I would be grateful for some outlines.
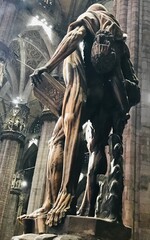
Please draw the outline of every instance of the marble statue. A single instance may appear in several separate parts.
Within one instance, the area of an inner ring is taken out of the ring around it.
[[[52,57],[45,66],[35,70],[31,77],[35,89],[42,87],[42,74],[46,72],[50,73],[60,63],[64,60],[63,67],[63,75],[66,87],[62,106],[62,110],[49,143],[49,153],[47,167],[47,176],[44,202],[42,207],[27,215],[20,216],[19,219],[30,218],[46,217],[46,224],[50,226],[58,225],[67,213],[76,214],[76,190],[81,169],[82,161],[79,156],[80,152],[79,150],[82,139],[82,127],[86,122],[92,126],[91,136],[87,137],[87,148],[90,154],[90,166],[88,171],[87,184],[85,192],[89,206],[89,216],[95,216],[95,205],[103,201],[96,198],[102,194],[98,188],[97,179],[101,174],[105,176],[109,174],[108,166],[109,166],[106,155],[106,145],[113,146],[111,150],[112,154],[114,160],[118,150],[120,159],[122,144],[122,136],[125,125],[129,118],[129,109],[140,101],[140,91],[138,85],[138,80],[135,74],[130,58],[129,50],[125,42],[125,36],[119,24],[113,15],[109,13],[103,5],[97,3],[90,6],[87,11],[80,15],[77,20],[69,25],[67,33],[57,48]],[[96,215],[101,217],[104,214],[98,214],[99,204],[96,208]],[[81,49],[80,42],[83,41],[83,49]],[[110,208],[110,214],[106,214],[108,218],[112,213]],[[81,207],[80,214],[84,212]],[[112,219],[116,219],[114,215]],[[116,163],[117,159],[112,165]]]

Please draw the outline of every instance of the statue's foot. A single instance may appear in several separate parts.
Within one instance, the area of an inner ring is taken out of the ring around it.
[[[48,213],[49,209],[44,207],[42,207],[36,210],[30,214],[28,214],[28,218],[36,218],[40,216],[46,215]]]
[[[55,226],[57,226],[60,222],[61,224],[62,219],[66,216],[67,213],[70,209],[70,205],[72,201],[73,197],[74,196],[70,196],[72,195],[66,192],[60,192],[52,209],[48,212],[46,222],[46,224],[50,226],[50,227]]]
[[[46,207],[42,207],[36,210],[30,214],[24,214],[18,217],[17,219],[21,222],[25,219],[29,219],[33,218],[33,219],[38,217],[41,216],[46,216],[49,210],[50,209]]]

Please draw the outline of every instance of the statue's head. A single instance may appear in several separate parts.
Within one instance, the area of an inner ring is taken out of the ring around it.
[[[94,4],[93,4],[86,10],[89,11],[107,11],[107,10],[102,4],[96,3]]]

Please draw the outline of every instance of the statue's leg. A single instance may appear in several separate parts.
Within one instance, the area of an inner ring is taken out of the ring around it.
[[[95,206],[97,195],[98,195],[99,187],[97,183],[97,175],[100,174],[105,174],[107,169],[107,161],[105,153],[105,147],[100,147],[98,151],[93,154],[94,159],[93,164],[89,170],[89,172],[87,176],[87,198],[89,203],[89,207],[88,216],[94,216],[95,214]]]
[[[97,183],[97,175],[100,174],[106,174],[107,170],[107,159],[105,151],[105,147],[107,144],[108,137],[111,129],[111,126],[110,111],[106,111],[102,106],[97,112],[96,116],[92,118],[93,125],[95,130],[93,136],[86,139],[87,141],[87,146],[89,153],[89,163],[88,167],[87,180],[84,198],[80,208],[79,213],[81,216],[83,212],[83,215],[85,211],[84,207],[85,207],[84,201],[85,203],[85,201],[87,197],[88,207],[88,215],[90,216],[94,216],[95,212],[95,204],[97,196],[99,189],[99,187]]]
[[[78,146],[79,142],[77,128],[78,128],[75,123],[73,119],[73,116],[69,117],[67,113],[67,115],[65,121],[65,129],[67,126],[67,134],[65,138],[64,154],[63,171],[61,186],[58,196],[51,211],[48,214],[47,218],[47,222],[48,226],[57,225],[70,209],[70,206],[75,195],[76,187],[79,176],[80,165],[81,165],[80,159],[78,159]]]
[[[49,142],[49,153],[47,165],[46,185],[45,195],[44,198],[44,202],[41,208],[37,209],[33,212],[27,215],[26,214],[19,217],[18,219],[21,221],[25,218],[36,218],[40,216],[45,216],[52,207],[54,202],[55,202],[57,196],[60,188],[62,176],[63,153],[64,141],[64,134],[62,126],[62,117],[60,117],[57,122],[53,132],[53,134]]]
[[[122,56],[121,64],[121,68],[123,73],[124,78],[130,80],[130,81],[136,83],[134,84],[138,84],[138,82],[139,82],[137,77],[135,73],[133,65],[130,59],[130,54],[128,46],[123,42],[122,49],[124,49]]]
[[[81,116],[83,105],[83,93],[79,83],[78,75],[73,76],[74,81],[70,89],[68,86],[68,92],[65,96],[65,102],[63,105],[63,126],[65,137],[64,151],[63,160],[63,172],[61,186],[58,196],[53,207],[49,212],[47,218],[47,224],[50,226],[57,225],[71,208],[71,204],[75,195],[77,183],[79,178],[80,168],[81,164],[81,160],[78,156],[79,140],[80,139],[79,134],[79,130],[81,126]],[[76,70],[72,69],[74,74],[76,74]]]
[[[122,159],[123,149],[122,139],[123,131],[124,129],[128,119],[126,119],[122,118],[122,114],[117,109],[113,111],[113,122],[112,127],[113,131],[109,138],[109,145],[110,165],[110,169],[109,176],[108,180],[109,194],[110,197],[107,197],[108,200],[110,198],[111,201],[108,201],[107,206],[104,201],[103,204],[103,208],[106,212],[107,207],[108,209],[108,215],[111,221],[112,220],[116,220],[120,222],[122,222],[122,194],[124,185],[123,184],[123,157]]]
[[[113,113],[112,114],[112,133],[109,137],[109,153],[111,160],[116,159],[123,154],[122,137],[125,126],[126,125],[129,118],[124,118],[123,119],[122,114],[118,109],[114,109]]]
[[[91,154],[91,152],[89,152],[89,160],[88,167],[87,178],[86,185],[82,202],[77,214],[80,215],[85,215],[85,214],[87,211],[88,208],[88,216],[94,216],[94,210],[93,208],[95,204],[94,205],[94,200],[96,193],[95,195],[96,189],[96,172],[99,167],[97,165],[100,159],[96,158],[96,154],[97,155],[94,150]],[[98,161],[96,161],[97,159]]]
[[[123,65],[127,63],[126,60],[125,55],[127,55],[123,52],[125,52],[125,46],[124,42],[120,41],[116,41],[114,44],[114,48],[116,53],[116,61],[115,66],[112,72],[110,72],[110,77],[112,85],[112,89],[118,105],[118,109],[121,111],[124,116],[129,112],[129,104],[127,95],[126,91],[126,87],[125,83],[126,79],[125,69],[124,69]],[[123,63],[124,62],[126,63]]]
[[[129,104],[127,95],[126,91],[125,82],[119,63],[118,64],[115,69],[111,77],[112,88],[114,93],[114,95],[118,105],[118,108],[122,114],[122,118],[123,116],[124,118],[129,111]]]
[[[100,191],[99,195],[97,199],[96,210],[96,216],[102,218],[106,218],[110,220],[111,221],[117,221],[121,222],[122,197],[123,185],[123,179],[122,158],[123,149],[122,146],[122,136],[125,124],[125,122],[120,111],[117,109],[113,109],[112,114],[112,131],[113,129],[112,135],[111,133],[108,140],[109,146],[109,154],[110,158],[109,169],[107,178],[99,178],[100,190]]]
[[[90,206],[91,204],[91,210],[89,211],[93,212],[94,209],[95,211],[95,205],[96,199],[98,192],[98,188],[97,189],[93,186],[98,186],[97,179],[97,175],[99,174],[103,174],[103,175],[107,174],[108,170],[108,166],[106,154],[106,149],[105,149],[108,143],[108,139],[111,129],[112,124],[111,113],[110,109],[106,109],[105,106],[102,105],[104,104],[102,101],[101,106],[101,107],[97,113],[97,114],[93,120],[92,118],[92,122],[95,129],[94,143],[95,145],[94,149],[95,151],[95,158],[93,168],[92,166],[89,176],[90,185],[89,183],[90,188],[89,192],[91,192],[90,201],[91,201]]]
[[[62,124],[62,117],[60,117],[54,129],[53,134],[49,142],[49,152],[47,166],[46,186],[46,188],[43,206],[44,209],[50,210],[53,205],[54,204],[57,197],[58,193],[60,189],[62,176],[63,162],[63,158],[64,142],[65,138],[63,129]]]
[[[49,206],[49,210],[52,207],[56,200],[58,193],[60,189],[62,176],[63,162],[63,153],[64,139],[60,139],[57,141],[56,142],[51,139],[50,146],[50,150],[48,158],[47,169],[46,188],[45,196],[45,200],[43,206],[43,207],[48,206]]]
[[[113,121],[112,122],[113,134],[117,134],[120,138],[122,141],[122,137],[125,126],[127,124],[129,117],[129,115],[127,115],[124,117],[123,117],[121,112],[116,109],[116,110],[113,111],[113,118],[112,116]]]

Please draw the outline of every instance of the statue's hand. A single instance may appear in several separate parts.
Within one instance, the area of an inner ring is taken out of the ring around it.
[[[30,76],[31,79],[34,86],[36,87],[38,83],[39,84],[42,82],[41,75],[43,72],[47,72],[47,68],[45,67],[40,67],[42,68],[35,69],[35,70]]]

